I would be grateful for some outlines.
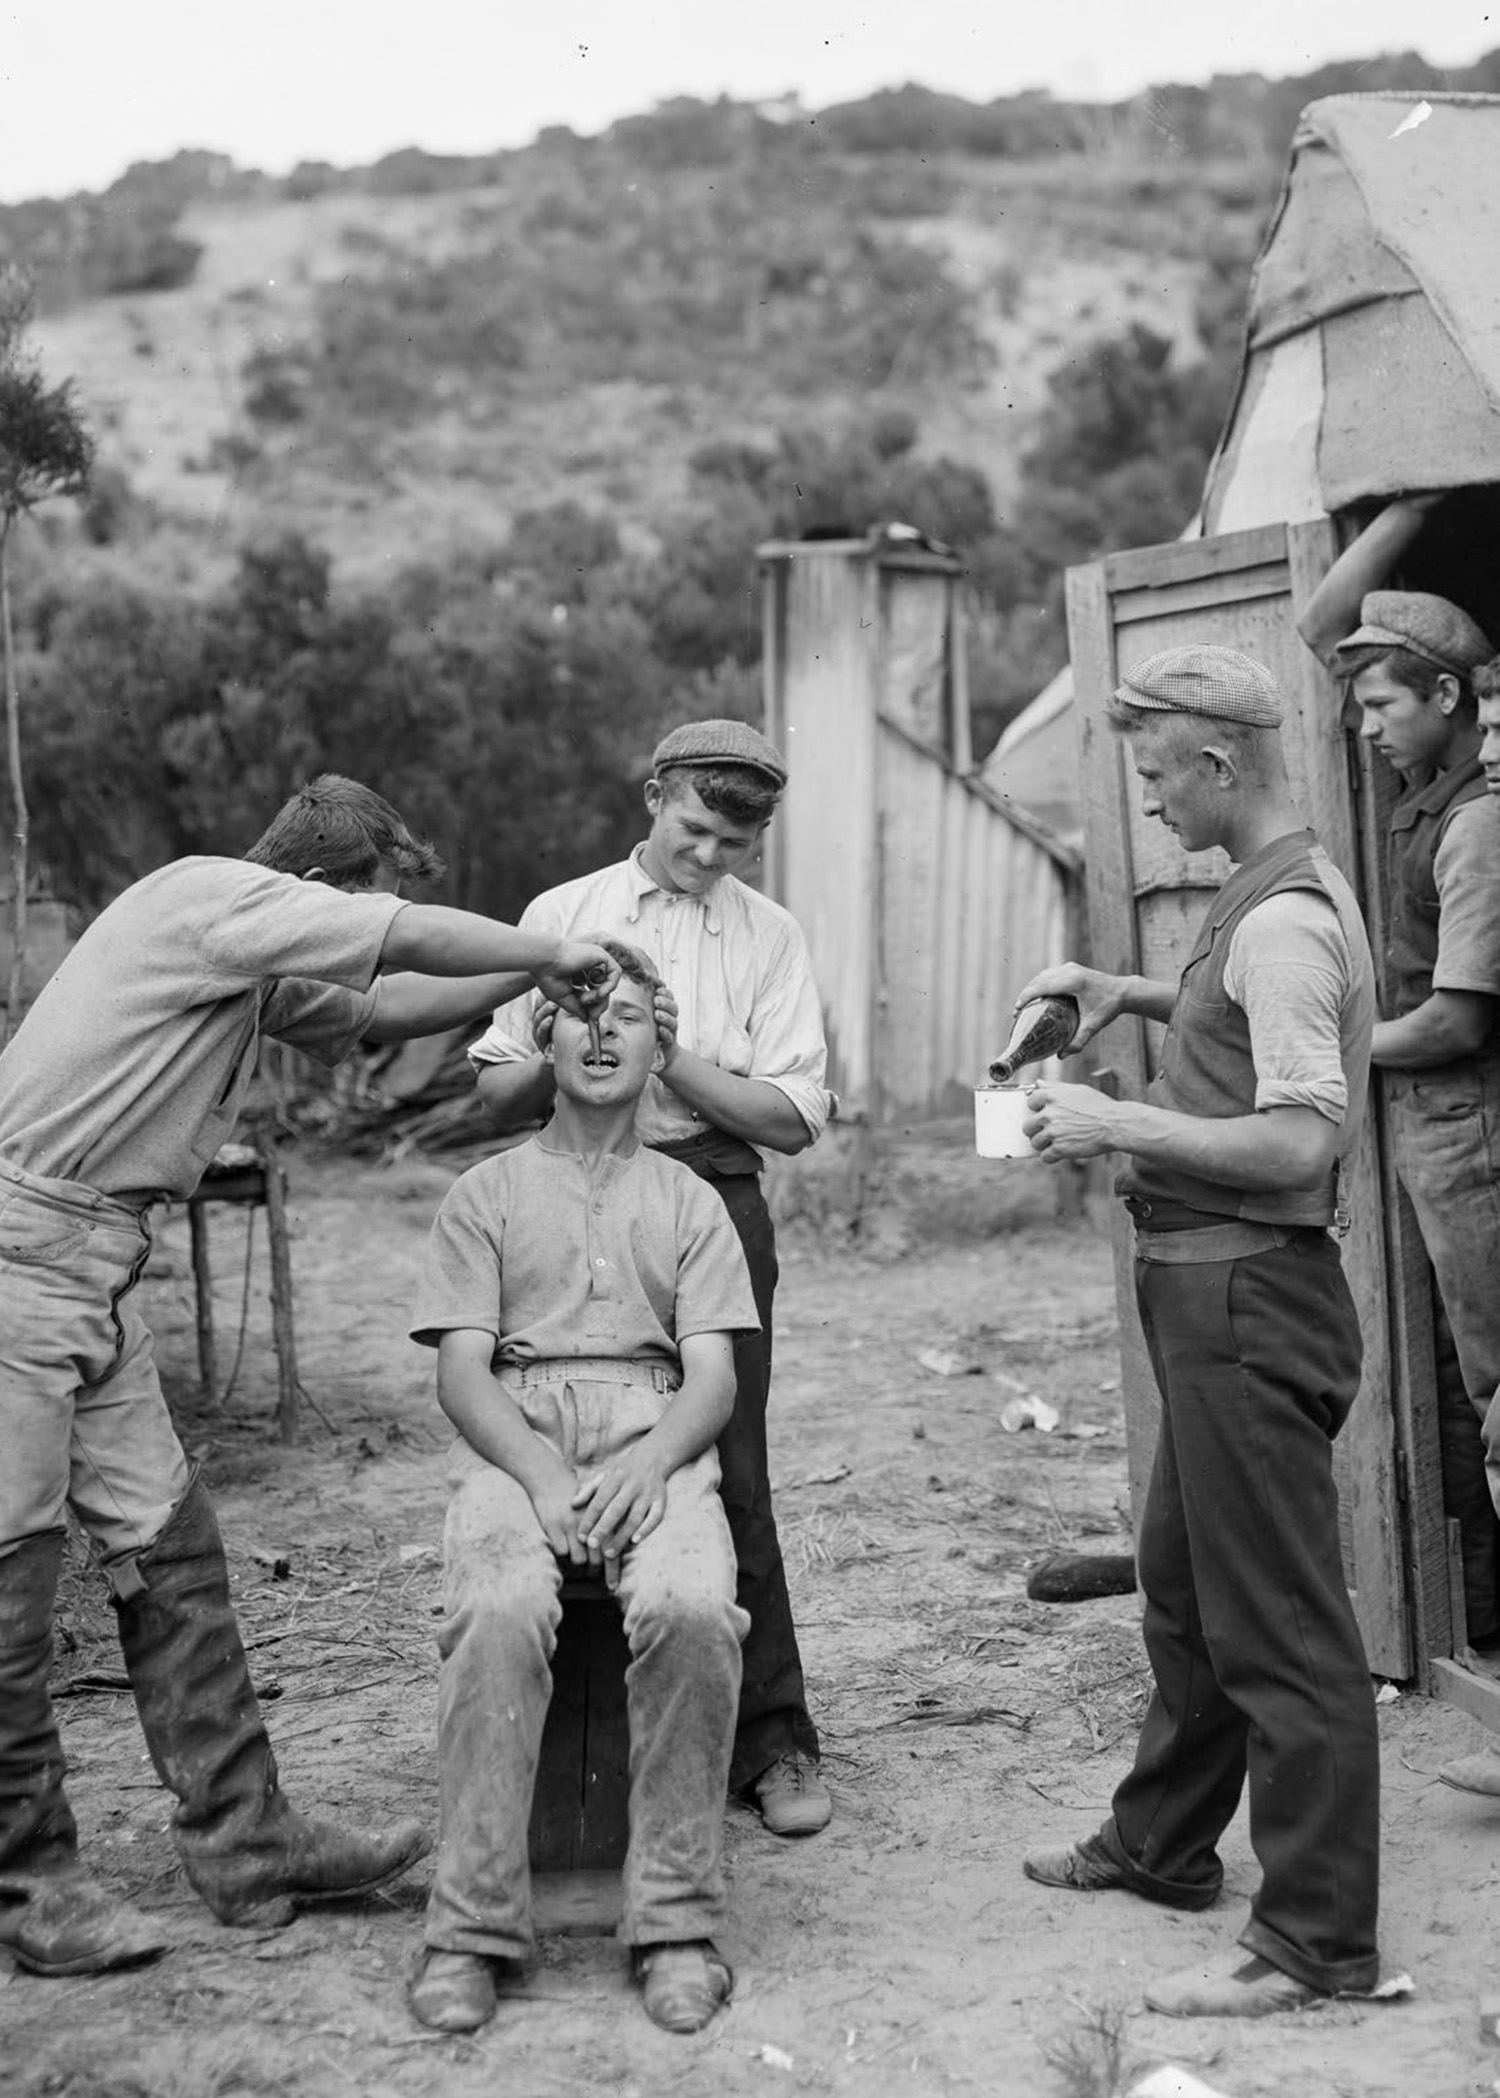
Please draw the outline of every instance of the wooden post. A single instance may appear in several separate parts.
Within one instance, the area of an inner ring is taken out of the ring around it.
[[[212,1302],[212,1280],[209,1253],[207,1219],[199,1203],[189,1202],[189,1217],[192,1265],[195,1281],[197,1345],[200,1376],[200,1392],[204,1405],[211,1407],[215,1402],[217,1384]]]
[[[281,1441],[290,1444],[297,1439],[299,1420],[299,1382],[294,1330],[292,1284],[285,1210],[285,1179],[278,1162],[269,1153],[264,1160],[265,1203],[267,1208],[273,1337],[278,1363],[278,1430]]]

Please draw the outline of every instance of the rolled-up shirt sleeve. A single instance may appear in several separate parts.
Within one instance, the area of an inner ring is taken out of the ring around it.
[[[1309,1106],[1328,1120],[1341,1125],[1348,1110],[1348,1089],[1341,1057],[1341,1014],[1351,977],[1352,959],[1332,901],[1312,891],[1290,890],[1273,895],[1247,913],[1233,933],[1223,981],[1227,994],[1246,1014],[1256,1075],[1256,1111],[1286,1106]]]
[[[771,955],[751,1022],[752,1060],[748,1077],[776,1086],[794,1106],[814,1140],[823,1132],[835,1105],[826,1085],[826,1045],[819,1000],[804,939],[797,925],[788,918],[781,927],[781,937]]]
[[[538,993],[530,992],[498,1009],[485,1033],[467,1046],[465,1053],[474,1069],[512,1062],[524,1062],[538,1052],[530,1029],[539,1001]]]

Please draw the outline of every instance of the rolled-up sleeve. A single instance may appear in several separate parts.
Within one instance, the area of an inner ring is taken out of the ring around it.
[[[1347,943],[1333,902],[1307,890],[1275,894],[1246,914],[1233,934],[1223,982],[1228,995],[1246,1014],[1256,1075],[1256,1112],[1287,1106],[1308,1106],[1332,1123],[1342,1124],[1348,1108],[1348,1087],[1341,1057],[1341,1013],[1352,975]]]
[[[486,1032],[467,1047],[465,1054],[474,1069],[512,1062],[524,1062],[537,1053],[530,1029],[539,1001],[538,993],[531,992],[497,1009]]]
[[[751,1021],[752,1061],[748,1077],[776,1086],[794,1106],[814,1140],[823,1132],[835,1105],[826,1085],[827,1052],[820,1003],[803,934],[790,918],[780,928],[781,935],[770,956]]]

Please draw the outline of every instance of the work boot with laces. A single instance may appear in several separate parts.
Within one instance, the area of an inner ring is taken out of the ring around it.
[[[780,1836],[791,1837],[815,1834],[827,1826],[832,1814],[832,1799],[820,1776],[816,1762],[803,1751],[795,1750],[778,1757],[752,1782],[751,1791],[767,1829]]]

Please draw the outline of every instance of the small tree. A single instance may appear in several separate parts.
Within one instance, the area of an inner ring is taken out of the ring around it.
[[[71,382],[49,389],[23,341],[33,313],[32,285],[25,273],[12,265],[0,269],[0,659],[3,663],[6,716],[6,750],[13,821],[11,865],[13,945],[6,999],[6,1036],[18,1022],[26,947],[29,825],[22,764],[19,685],[16,670],[10,593],[9,554],[12,531],[20,519],[52,496],[81,494],[87,487],[95,447],[73,403]]]

